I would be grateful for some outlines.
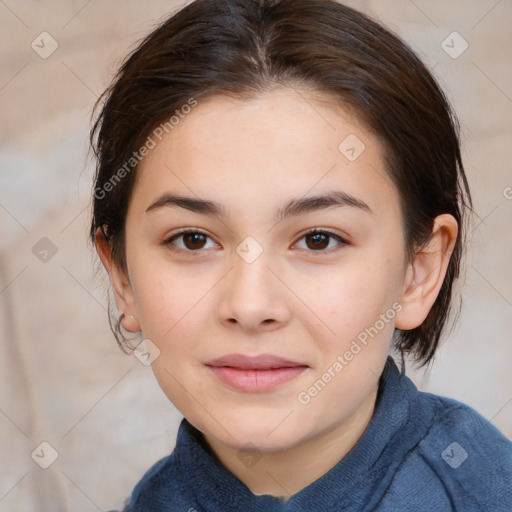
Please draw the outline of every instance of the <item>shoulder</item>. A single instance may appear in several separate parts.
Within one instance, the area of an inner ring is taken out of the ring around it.
[[[489,421],[472,408],[455,400],[427,393],[420,393],[421,401],[428,401],[432,404],[433,416],[430,428],[419,444],[418,449],[426,459],[438,464],[444,469],[457,470],[461,467],[460,476],[473,474],[481,482],[482,470],[491,469],[495,476],[502,475],[504,479],[511,483],[512,473],[512,443]],[[477,472],[470,470],[476,467],[481,469]]]
[[[487,420],[472,408],[455,400],[427,393],[418,392],[418,406],[431,411],[427,430],[401,463],[393,482],[403,489],[403,484],[408,482],[409,488],[416,488],[416,495],[422,499],[429,499],[435,494],[435,501],[444,502],[448,510],[477,511],[481,510],[508,511],[512,510],[512,443]]]

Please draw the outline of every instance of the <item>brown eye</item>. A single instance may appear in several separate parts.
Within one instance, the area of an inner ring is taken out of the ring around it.
[[[201,249],[204,245],[207,237],[200,233],[187,233],[183,235],[183,240],[184,244],[188,249],[193,250]]]
[[[195,231],[184,231],[173,235],[168,239],[163,242],[163,244],[168,246],[174,250],[185,252],[202,252],[201,249],[216,247],[218,247],[208,235]],[[209,239],[213,245],[207,246]]]
[[[314,250],[318,250],[325,249],[329,244],[329,235],[322,233],[315,233],[311,234],[305,236],[307,247]]]
[[[300,241],[305,240],[305,247],[299,247],[311,251],[309,252],[329,253],[333,250],[335,250],[341,246],[348,245],[346,241],[337,234],[327,231],[321,231],[316,229],[302,236]],[[334,241],[334,245],[331,243]]]

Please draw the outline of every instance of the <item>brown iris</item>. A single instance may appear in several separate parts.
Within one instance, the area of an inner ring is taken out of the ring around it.
[[[201,249],[204,245],[206,241],[207,236],[200,233],[184,233],[182,235],[184,244],[188,249],[193,250]]]
[[[311,249],[325,249],[328,245],[330,236],[326,234],[322,233],[312,233],[314,234],[309,234],[305,236],[307,246]],[[310,241],[312,242],[310,245]]]

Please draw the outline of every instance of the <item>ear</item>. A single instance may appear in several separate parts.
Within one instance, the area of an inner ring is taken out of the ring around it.
[[[404,281],[401,300],[402,310],[397,314],[395,326],[399,329],[406,330],[414,329],[423,323],[434,303],[442,286],[457,237],[458,225],[454,217],[449,214],[441,214],[435,220],[431,235],[425,244],[419,249],[414,258],[408,265]]]
[[[137,332],[141,330],[140,324],[137,318],[135,303],[130,281],[125,271],[119,268],[113,258],[109,243],[101,228],[98,228],[95,233],[94,241],[97,252],[104,267],[109,275],[113,290],[116,304],[118,311],[125,314],[122,320],[122,324],[125,329],[132,332]]]

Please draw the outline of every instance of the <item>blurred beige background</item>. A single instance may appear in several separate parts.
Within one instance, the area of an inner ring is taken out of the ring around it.
[[[121,58],[164,16],[182,3],[158,0],[0,1],[0,382],[0,511],[36,512],[91,511],[120,508],[145,469],[172,450],[180,415],[162,394],[149,369],[119,351],[107,325],[105,284],[94,277],[94,260],[87,244],[92,165],[86,154],[92,104],[109,82]],[[347,3],[368,12],[402,35],[433,69],[459,114],[464,140],[464,156],[478,216],[473,229],[465,282],[460,284],[465,302],[458,327],[445,342],[430,373],[408,371],[422,389],[455,398],[472,406],[512,439],[512,282],[510,266],[512,259],[512,138],[512,31],[512,3],[508,0],[394,0],[369,0]]]

